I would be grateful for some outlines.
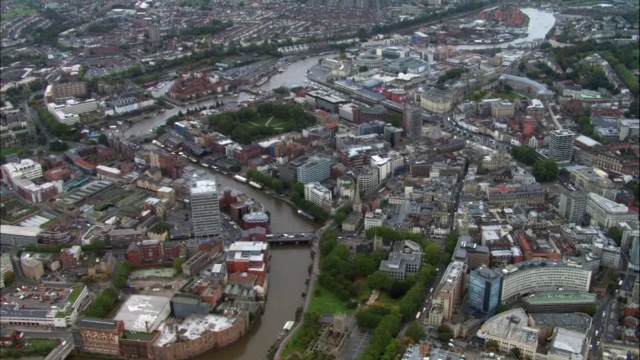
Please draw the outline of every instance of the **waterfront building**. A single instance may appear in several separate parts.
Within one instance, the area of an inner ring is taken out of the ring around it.
[[[222,231],[220,216],[218,193],[218,186],[214,178],[205,180],[197,180],[192,183],[190,187],[191,218],[192,224],[193,236],[198,238],[217,237]]]
[[[573,152],[573,145],[575,134],[571,130],[561,129],[552,131],[550,137],[549,154],[549,158],[555,161],[560,164],[564,163],[568,163],[571,161]]]
[[[321,182],[325,180],[330,177],[331,173],[331,160],[327,158],[319,157],[311,157],[305,162],[296,168],[296,178],[299,183],[306,184],[312,182]]]
[[[87,318],[79,319],[72,331],[75,345],[81,352],[92,353],[101,355],[116,356],[120,356],[119,343],[119,339],[125,329],[123,321],[98,318]]]
[[[485,313],[490,313],[497,309],[500,303],[502,277],[501,273],[485,266],[482,266],[471,272],[470,277],[468,291],[468,306]]]
[[[320,207],[331,206],[332,200],[332,196],[331,191],[317,182],[311,182],[304,185],[304,196],[305,200],[309,201],[314,204],[320,206]]]
[[[126,331],[143,332],[147,333],[155,330],[159,327],[161,322],[165,320],[171,313],[170,299],[163,296],[156,296],[132,294],[128,297],[115,316],[114,320],[122,322]]]

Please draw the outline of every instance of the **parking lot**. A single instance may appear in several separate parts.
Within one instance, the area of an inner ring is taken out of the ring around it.
[[[357,326],[353,326],[351,330],[352,332],[350,336],[348,345],[347,349],[343,358],[345,360],[358,360],[364,353],[369,344],[371,333],[367,331],[361,329]]]
[[[59,304],[63,300],[68,297],[72,289],[70,288],[50,288],[42,286],[34,287],[21,286],[12,290],[11,292],[1,299],[3,304],[6,303],[10,303],[19,304],[21,308],[34,309],[48,309],[53,305]]]

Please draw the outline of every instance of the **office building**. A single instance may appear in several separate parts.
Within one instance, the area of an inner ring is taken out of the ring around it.
[[[559,215],[566,219],[566,222],[580,225],[582,223],[586,209],[587,199],[587,193],[580,191],[573,191],[568,194],[564,193],[560,194],[559,207]]]
[[[501,270],[503,275],[501,298],[501,303],[506,303],[510,301],[535,292],[546,291],[554,291],[559,289],[588,292],[590,287],[592,272],[581,268],[569,266],[563,262],[545,261],[526,261],[510,265]]]
[[[321,182],[325,180],[330,177],[331,171],[331,160],[327,158],[317,157],[310,157],[307,161],[296,168],[296,178],[299,183],[306,184],[312,182]]]
[[[190,187],[191,218],[192,224],[193,236],[197,238],[210,237],[218,236],[222,230],[221,225],[218,194],[218,187],[215,179],[208,179],[206,180],[197,180],[192,183]]]
[[[14,272],[13,265],[11,261],[10,254],[6,253],[3,253],[0,257],[0,289],[4,288],[4,281],[5,277],[8,273],[12,273]]]
[[[402,281],[408,276],[417,274],[424,261],[424,255],[422,247],[415,242],[408,240],[398,241],[394,243],[392,251],[389,255],[388,259],[381,261],[379,270],[393,277],[398,280]]]
[[[459,261],[452,261],[448,267],[436,291],[432,306],[442,308],[442,320],[451,320],[452,318],[457,304],[462,297],[464,290],[464,284],[463,277],[466,270],[466,264]]]
[[[485,344],[489,341],[495,341],[498,345],[498,350],[502,353],[508,353],[514,348],[518,348],[523,356],[534,359],[538,344],[539,330],[528,326],[528,317],[523,308],[518,308],[498,314],[484,323],[477,333],[478,338],[483,339]]]
[[[564,129],[552,131],[550,137],[549,154],[549,158],[559,163],[569,163],[572,158],[573,149],[573,145],[575,134],[571,131]]]
[[[20,260],[23,272],[25,277],[32,280],[39,280],[44,274],[44,267],[43,262],[38,259],[34,254],[25,253],[21,256]]]
[[[621,222],[628,222],[637,220],[637,214],[630,213],[628,207],[622,204],[617,203],[594,193],[589,193],[587,202],[585,212],[591,216],[591,224],[601,226],[607,229],[611,227],[616,226]]]
[[[636,272],[640,271],[640,239],[638,236],[634,236],[631,243],[631,248],[629,254],[629,258],[628,269]]]
[[[522,299],[523,308],[528,312],[543,313],[562,313],[585,312],[592,307],[597,307],[598,301],[596,294],[579,291],[553,291],[549,292],[538,292]]]
[[[485,266],[482,266],[471,272],[468,289],[468,305],[474,309],[486,313],[493,312],[499,306],[500,302],[502,276],[500,272],[496,271]]]
[[[31,180],[37,179],[43,177],[42,166],[38,163],[30,159],[23,159],[18,163],[8,163],[1,166],[0,168],[2,172],[2,179],[5,184],[9,187],[13,186],[12,180],[16,178],[26,179]]]
[[[405,132],[406,136],[412,139],[419,139],[422,135],[422,127],[423,123],[422,116],[422,110],[419,108],[411,106],[412,105],[405,104],[403,114],[403,129]]]
[[[317,182],[306,183],[304,189],[304,196],[305,200],[309,201],[321,207],[331,206],[332,200],[332,196],[331,191]]]
[[[43,230],[38,227],[28,227],[9,225],[0,225],[0,246],[16,250],[25,246],[37,243],[37,239],[39,235]]]

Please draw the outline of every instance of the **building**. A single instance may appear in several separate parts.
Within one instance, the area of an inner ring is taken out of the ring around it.
[[[490,313],[497,309],[500,304],[501,287],[502,279],[502,274],[495,270],[489,268],[485,266],[482,266],[471,272],[469,280],[468,293],[468,299],[467,304],[474,309],[486,313]]]
[[[631,242],[631,246],[629,254],[629,260],[628,269],[636,272],[640,271],[640,239],[638,236],[634,236]],[[635,291],[635,286],[634,289]]]
[[[61,249],[60,254],[60,259],[62,264],[62,268],[65,269],[73,268],[77,267],[81,259],[82,253],[81,247],[79,245],[75,245],[69,248],[65,248]]]
[[[214,178],[210,180],[197,180],[192,183],[190,189],[191,216],[193,236],[197,238],[218,236],[222,231],[220,216],[218,193],[218,187]]]
[[[305,200],[309,201],[321,207],[331,206],[332,202],[332,196],[331,191],[317,182],[311,182],[304,185],[304,196]]]
[[[571,161],[573,152],[573,142],[576,134],[569,130],[562,129],[552,131],[550,135],[549,152],[549,158],[555,161],[560,164],[564,163],[568,163]]]
[[[563,313],[584,312],[591,307],[597,307],[598,301],[596,294],[578,291],[553,291],[551,292],[537,292],[522,299],[522,303],[525,310],[532,313]]]
[[[502,101],[496,101],[492,103],[491,110],[491,115],[499,119],[509,118],[514,116],[515,110],[514,104],[510,102]]]
[[[171,299],[170,303],[172,316],[177,319],[185,319],[191,314],[195,314],[208,315],[212,310],[212,303],[202,301],[199,296],[188,294],[176,294]]]
[[[605,198],[604,197],[594,193],[589,193],[585,212],[591,216],[591,224],[601,226],[607,229],[611,227],[616,226],[621,222],[627,222],[637,220],[637,214],[629,213],[628,207]]]
[[[2,172],[2,180],[10,189],[13,185],[12,179],[18,178],[32,180],[38,179],[44,176],[43,175],[42,166],[38,163],[30,159],[23,159],[18,163],[8,163],[1,166],[0,169]]]
[[[486,193],[489,205],[497,205],[510,207],[517,204],[526,205],[530,205],[541,204],[545,202],[545,193],[539,183],[535,182],[534,183],[516,184],[503,184],[493,187],[487,187]]]
[[[422,110],[416,107],[410,106],[412,105],[405,104],[403,114],[403,129],[407,137],[414,139],[419,139],[422,135],[422,130],[423,122],[422,115]]]
[[[269,244],[264,242],[236,241],[228,247],[226,254],[226,265],[228,274],[239,273],[245,273],[257,275],[259,285],[263,285],[266,278],[267,270],[269,262]]]
[[[587,193],[580,191],[573,191],[568,194],[562,193],[559,200],[559,215],[566,219],[566,222],[580,225],[582,223],[586,209],[587,199]]]
[[[21,264],[23,272],[25,277],[32,280],[39,280],[44,274],[44,267],[43,262],[37,259],[35,255],[28,253],[24,253],[21,257]]]
[[[122,322],[125,330],[139,332],[150,332],[154,331],[159,327],[160,323],[166,319],[171,314],[170,302],[169,298],[162,296],[154,296],[133,294],[128,297],[114,318],[114,320]]]
[[[0,225],[0,244],[3,248],[6,247],[13,249],[23,248],[28,245],[37,244],[37,239],[42,230],[38,227],[28,227],[8,225]]]
[[[56,84],[50,85],[51,89],[52,99],[46,99],[50,102],[56,99],[65,99],[77,97],[84,97],[88,95],[88,86],[87,82],[73,82],[69,83]],[[47,93],[47,91],[44,92]]]
[[[535,358],[539,335],[539,330],[528,326],[528,317],[525,311],[521,307],[498,314],[486,321],[477,332],[477,336],[485,342],[492,341],[497,342],[499,351],[503,353],[508,353],[514,348],[518,348],[523,356],[531,358]]]
[[[302,184],[306,184],[312,182],[321,182],[329,178],[331,174],[331,163],[330,159],[326,158],[318,157],[311,157],[305,162],[296,168],[296,180]]]
[[[384,221],[385,217],[381,209],[376,209],[375,212],[368,212],[365,214],[364,221],[364,229],[367,230],[370,228],[375,227],[379,227],[383,226]]]
[[[589,348],[589,340],[586,333],[563,328],[564,327],[558,327],[554,333],[547,355],[547,360],[563,360],[584,359],[588,359]]]
[[[5,277],[8,273],[12,273],[14,272],[13,265],[11,261],[11,255],[7,253],[3,253],[0,257],[0,289],[4,288],[4,283]]]
[[[142,240],[142,232],[132,229],[115,229],[108,232],[106,245],[114,249],[126,249],[131,244]]]
[[[119,339],[125,330],[124,321],[96,318],[89,318],[85,317],[78,320],[72,331],[74,339],[74,343],[81,352],[98,354],[101,355],[120,356]]]
[[[182,271],[185,276],[194,276],[205,268],[209,262],[209,255],[207,251],[201,250],[194,255],[189,258],[182,266]]]
[[[436,291],[432,305],[432,306],[442,308],[442,320],[451,320],[456,306],[462,297],[464,290],[464,282],[463,277],[466,270],[466,264],[459,261],[452,261],[449,265]]]
[[[398,280],[403,281],[407,276],[416,275],[424,262],[424,255],[423,250],[419,244],[409,240],[405,240],[401,241],[398,241],[393,244],[393,248],[387,260],[382,260],[378,269]]]
[[[434,87],[430,87],[425,93],[416,95],[416,102],[420,104],[421,107],[431,112],[438,113],[445,113],[451,110],[457,97],[455,92],[451,90],[441,90]]]
[[[29,326],[44,326],[60,328],[67,327],[67,317],[63,316],[57,316],[59,311],[48,309],[21,309],[19,304],[13,303],[0,304],[0,324],[4,326],[8,325],[24,327]]]
[[[160,36],[159,26],[156,24],[150,24],[148,28],[149,41],[154,45],[159,43],[161,39]]]
[[[181,256],[181,251],[182,247],[180,243],[173,242],[171,243],[162,242],[157,240],[145,240],[135,243],[130,243],[127,252],[127,259],[133,268],[148,267],[152,267],[166,265],[173,263],[173,261]]]
[[[47,109],[51,115],[53,115],[56,120],[67,125],[72,125],[79,122],[81,120],[80,115],[86,114],[92,112],[97,111],[98,107],[98,102],[94,99],[90,99],[83,101],[78,101],[74,99],[66,99],[63,104],[49,103],[47,105]]]
[[[592,271],[570,266],[562,262],[546,261],[527,261],[507,266],[502,271],[503,277],[501,299],[501,303],[506,303],[522,296],[536,292],[545,291],[555,291],[559,289],[588,292],[591,285]]]

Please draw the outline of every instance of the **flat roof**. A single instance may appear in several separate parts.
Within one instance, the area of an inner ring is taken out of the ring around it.
[[[557,292],[542,292],[533,294],[523,299],[523,302],[532,305],[540,305],[563,304],[588,304],[597,302],[597,297],[595,294],[577,291],[559,291]]]
[[[165,320],[169,316],[170,310],[170,299],[166,297],[157,296],[139,295],[135,294],[129,296],[114,318],[114,320],[123,320],[126,330],[137,331],[152,331],[156,329],[161,321]]]
[[[0,233],[3,234],[18,236],[35,237],[43,230],[38,227],[28,227],[9,225],[0,225]]]
[[[115,331],[118,327],[119,321],[109,319],[95,318],[88,318],[87,317],[78,319],[76,323],[76,327],[101,330]]]
[[[194,340],[200,337],[206,332],[220,332],[234,325],[238,319],[219,315],[214,315],[190,314],[182,323],[176,326],[162,323],[159,329],[161,334],[154,345],[160,347],[174,343],[178,340],[178,335],[185,337],[190,340]]]
[[[190,189],[191,194],[195,194],[212,193],[217,191],[217,182],[213,179],[208,179],[206,180],[202,180],[194,181],[191,186]]]
[[[484,338],[488,335],[507,340],[511,342],[518,343],[528,347],[536,348],[538,343],[538,330],[533,328],[528,327],[528,316],[522,307],[504,312],[493,317],[484,323],[478,332],[479,337]]]

